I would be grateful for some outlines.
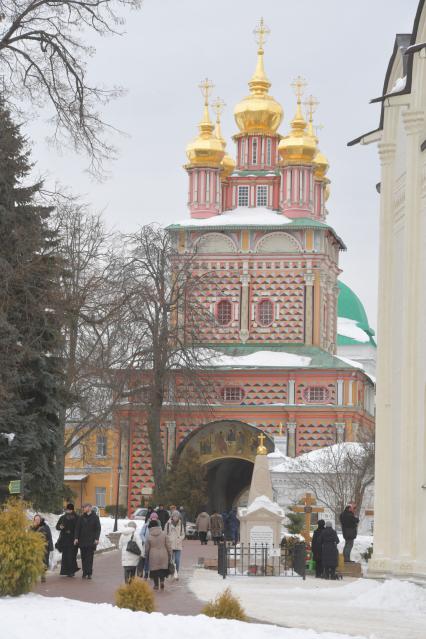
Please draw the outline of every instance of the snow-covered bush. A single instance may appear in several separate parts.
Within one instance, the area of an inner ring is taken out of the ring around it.
[[[129,609],[133,611],[140,611],[150,613],[155,610],[153,591],[147,582],[135,576],[128,584],[123,585],[117,589],[115,598],[117,607]]]
[[[27,516],[26,505],[21,501],[14,499],[6,503],[0,513],[0,596],[17,596],[29,592],[39,576],[44,573],[44,566],[43,559],[45,551],[45,541],[44,536],[30,530]]]
[[[241,621],[246,621],[247,617],[243,608],[240,603],[239,599],[232,594],[231,590],[227,588],[213,600],[209,601],[202,610],[202,614],[211,617],[223,619],[233,619]]]

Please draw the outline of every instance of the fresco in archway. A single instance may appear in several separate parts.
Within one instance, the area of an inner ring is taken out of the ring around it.
[[[259,444],[258,436],[262,431],[250,425],[238,422],[228,421],[209,423],[189,438],[187,444],[183,443],[183,455],[188,448],[194,449],[200,455],[202,464],[206,464],[212,461],[229,457],[243,459],[254,462],[257,448]],[[270,453],[273,451],[274,446],[270,439],[266,436],[265,445]]]

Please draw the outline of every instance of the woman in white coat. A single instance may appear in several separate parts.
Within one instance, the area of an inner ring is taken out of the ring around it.
[[[176,510],[172,512],[172,513],[170,518],[166,524],[165,529],[166,534],[170,541],[172,552],[172,556],[175,566],[175,578],[178,579],[178,574],[180,566],[182,548],[185,537],[185,531],[180,513]]]
[[[121,562],[124,569],[124,578],[126,583],[129,583],[132,578],[135,577],[138,566],[141,559],[144,555],[144,547],[138,534],[136,534],[136,523],[133,521],[129,521],[124,529],[121,533],[119,544],[119,548],[121,549]],[[129,552],[127,549],[128,542],[132,540],[134,541],[141,552],[140,555]]]

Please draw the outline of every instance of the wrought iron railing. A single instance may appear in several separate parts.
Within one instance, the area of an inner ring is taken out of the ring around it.
[[[240,576],[299,576],[305,579],[306,573],[306,543],[298,543],[290,547],[283,547],[266,544],[238,544],[234,545],[222,541],[218,546],[218,573],[225,578],[229,575]]]

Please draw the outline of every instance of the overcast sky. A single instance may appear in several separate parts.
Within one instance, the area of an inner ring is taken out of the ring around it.
[[[377,126],[379,114],[377,105],[368,105],[369,100],[381,94],[384,77],[396,33],[411,31],[418,0],[258,0],[144,0],[141,11],[129,14],[123,37],[103,38],[93,43],[98,51],[89,64],[90,76],[102,85],[126,87],[128,93],[104,109],[107,120],[128,135],[115,140],[120,150],[119,159],[110,166],[111,177],[104,183],[96,183],[86,174],[87,159],[65,151],[60,157],[47,145],[46,136],[49,131],[41,116],[27,129],[34,144],[33,154],[38,170],[50,180],[59,180],[93,204],[94,209],[103,211],[108,224],[123,231],[131,231],[139,225],[154,221],[165,224],[187,217],[186,201],[187,177],[182,167],[185,161],[185,146],[196,133],[201,113],[201,97],[197,85],[206,75],[216,84],[214,95],[220,95],[227,105],[223,118],[223,132],[228,141],[228,151],[233,154],[234,146],[230,136],[238,131],[233,118],[233,106],[248,93],[247,83],[255,67],[256,47],[252,29],[262,14],[271,31],[265,50],[265,67],[272,84],[270,92],[284,107],[284,119],[279,131],[285,135],[295,111],[295,98],[289,84],[300,73],[309,83],[307,90],[320,100],[315,120],[325,127],[319,133],[320,147],[330,160],[331,195],[328,202],[329,222],[346,243],[348,251],[341,256],[342,279],[355,290],[365,304],[371,325],[376,326],[377,296],[378,213],[379,199],[374,186],[379,180],[379,162],[375,146],[347,148],[347,141]]]

